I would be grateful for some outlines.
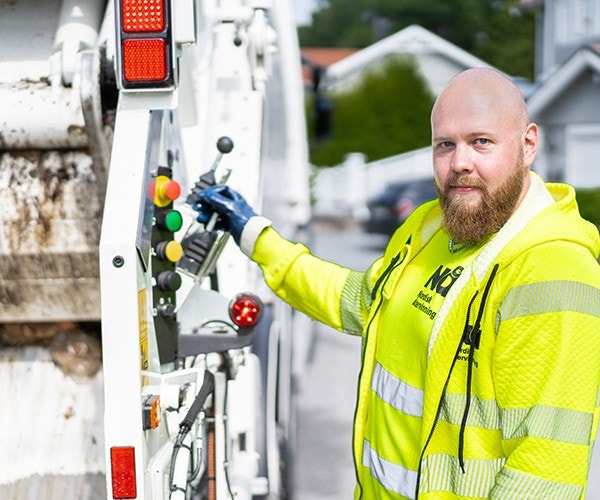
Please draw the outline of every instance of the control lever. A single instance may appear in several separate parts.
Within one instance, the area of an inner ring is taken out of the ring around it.
[[[179,270],[199,281],[212,272],[217,260],[227,241],[229,233],[222,231],[215,231],[214,228],[218,218],[218,214],[214,213],[204,227],[199,223],[195,223],[188,229],[181,242],[183,249],[183,257],[178,261],[177,266]],[[234,146],[233,142],[229,137],[223,136],[217,142],[218,153],[210,169],[200,176],[186,199],[186,203],[191,207],[196,202],[198,193],[207,188],[217,184],[215,173],[223,156],[231,152]],[[229,178],[231,170],[227,169],[218,181],[223,185]]]
[[[234,145],[232,140],[228,136],[224,136],[219,138],[216,144],[218,153],[212,165],[210,170],[201,175],[186,199],[186,203],[192,206],[196,201],[198,193],[203,190],[216,184],[215,172],[224,154],[229,154],[232,150]],[[219,183],[224,183],[228,179],[221,179]],[[226,174],[228,178],[230,174]]]

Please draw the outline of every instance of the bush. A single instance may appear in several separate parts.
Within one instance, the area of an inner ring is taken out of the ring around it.
[[[363,152],[370,162],[426,146],[431,143],[430,120],[430,113],[434,98],[429,89],[427,83],[421,75],[412,57],[395,55],[387,57],[381,62],[366,71],[357,84],[350,90],[330,94],[333,106],[331,119],[332,129],[331,137],[326,141],[313,144],[311,151],[311,163],[320,166],[332,166],[341,163],[349,152]]]
[[[584,189],[580,188],[576,190],[576,197],[582,217],[590,221],[600,227],[600,188],[593,188]]]

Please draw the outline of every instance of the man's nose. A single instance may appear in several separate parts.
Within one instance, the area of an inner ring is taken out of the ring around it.
[[[458,172],[471,171],[473,168],[473,163],[470,150],[467,145],[456,144],[453,154],[451,164],[450,166],[453,171]]]

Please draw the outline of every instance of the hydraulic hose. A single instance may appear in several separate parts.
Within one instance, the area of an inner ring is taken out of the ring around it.
[[[191,449],[184,441],[203,407],[209,395],[213,393],[215,383],[213,373],[205,369],[203,383],[186,415],[179,425],[179,432],[174,443],[169,474],[169,485],[171,493],[181,494],[185,495],[185,489],[181,486],[174,484],[174,479],[177,456],[182,447],[187,449],[191,454]]]

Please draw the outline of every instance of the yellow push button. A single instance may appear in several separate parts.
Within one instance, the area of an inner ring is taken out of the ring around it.
[[[176,241],[172,240],[170,241],[165,241],[161,242],[157,245],[156,252],[159,258],[167,260],[174,263],[180,260],[183,255],[183,248],[181,244]]]

